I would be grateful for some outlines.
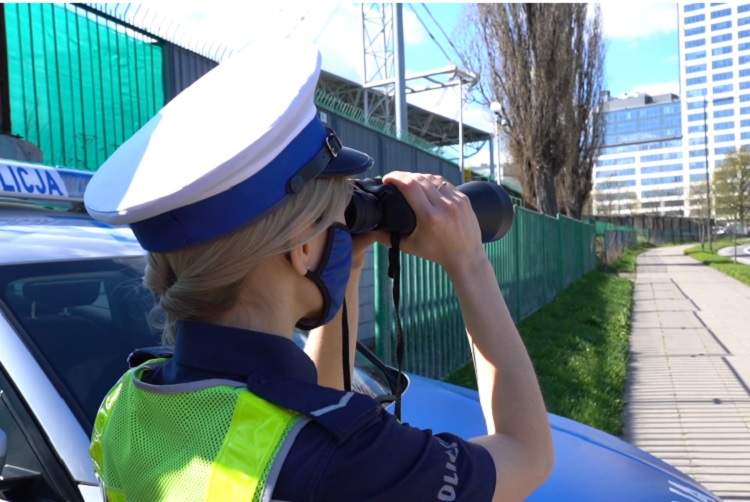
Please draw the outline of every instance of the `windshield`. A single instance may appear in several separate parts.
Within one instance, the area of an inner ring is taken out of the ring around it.
[[[86,431],[90,433],[99,405],[106,394],[128,368],[127,356],[138,348],[160,346],[160,332],[149,324],[149,314],[154,304],[153,294],[142,285],[143,258],[139,257],[108,260],[67,261],[0,267],[0,299],[20,335],[71,408]],[[354,390],[384,401],[390,401],[393,377],[385,366],[370,353],[360,347],[357,354],[352,382]],[[304,345],[304,336],[297,336],[297,341]]]

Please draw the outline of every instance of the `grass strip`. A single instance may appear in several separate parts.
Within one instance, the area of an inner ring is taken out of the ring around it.
[[[520,323],[518,327],[535,367],[541,388],[549,411],[587,424],[615,435],[621,435],[628,356],[628,341],[633,285],[631,281],[597,271],[588,274],[558,295],[556,299]],[[452,383],[476,389],[476,382],[472,362],[445,379]]]
[[[685,254],[700,262],[710,266],[715,269],[750,286],[750,265],[735,263],[731,257],[720,256],[716,252],[723,248],[733,246],[734,240],[725,239],[713,243],[713,248],[715,252],[711,253],[707,248],[701,249],[700,245],[689,248],[684,251]],[[738,244],[749,243],[747,239],[738,240]]]

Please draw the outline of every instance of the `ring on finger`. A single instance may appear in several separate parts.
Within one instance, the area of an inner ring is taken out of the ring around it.
[[[441,190],[445,185],[446,187],[447,182],[446,181],[442,181],[438,187],[436,188],[439,190]]]

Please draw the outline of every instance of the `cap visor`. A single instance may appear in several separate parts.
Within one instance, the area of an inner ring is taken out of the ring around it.
[[[337,176],[345,176],[357,174],[367,171],[374,165],[374,160],[368,155],[364,153],[344,146],[338,153],[338,154],[323,170],[319,176],[324,176],[328,177]]]

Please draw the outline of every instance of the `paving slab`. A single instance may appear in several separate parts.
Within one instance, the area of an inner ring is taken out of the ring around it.
[[[652,249],[638,256],[635,280],[633,311],[631,322],[629,375],[626,397],[625,439],[675,466],[701,483],[723,500],[750,501],[750,287],[684,255],[685,246]]]

